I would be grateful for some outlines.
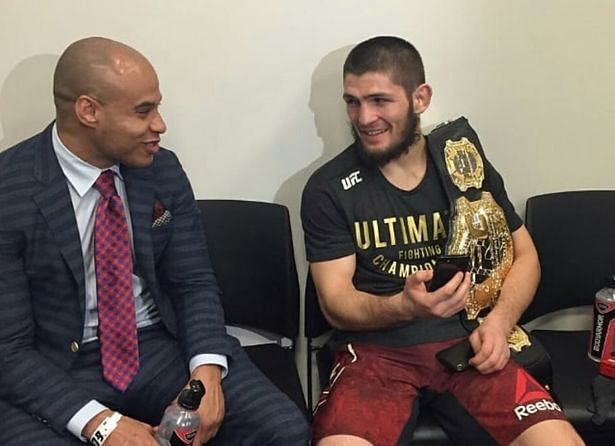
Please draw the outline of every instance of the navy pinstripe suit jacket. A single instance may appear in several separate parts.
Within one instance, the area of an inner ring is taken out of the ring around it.
[[[49,422],[54,429],[61,431],[74,413],[92,398],[88,392],[66,374],[77,354],[71,351],[71,343],[81,341],[84,319],[84,272],[79,235],[66,181],[51,145],[51,125],[41,133],[0,154],[0,396],[11,404]],[[132,219],[136,270],[145,280],[159,309],[163,323],[179,341],[187,359],[198,353],[230,354],[231,343],[225,332],[219,292],[209,260],[198,211],[189,182],[176,156],[162,148],[148,168],[122,168]],[[152,227],[154,204],[157,200],[173,215],[169,224]]]

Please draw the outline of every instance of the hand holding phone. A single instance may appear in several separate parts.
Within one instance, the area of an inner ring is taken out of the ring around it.
[[[434,268],[434,273],[432,279],[428,284],[427,289],[430,292],[434,291],[446,284],[454,277],[457,272],[467,272],[470,262],[470,257],[466,255],[442,255],[436,260],[436,264]]]

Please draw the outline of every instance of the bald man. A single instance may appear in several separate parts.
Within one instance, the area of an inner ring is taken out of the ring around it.
[[[41,133],[0,154],[0,386],[0,444],[39,446],[91,444],[156,446],[155,431],[165,409],[192,378],[201,380],[208,390],[198,409],[201,425],[194,444],[229,445],[306,445],[308,436],[306,420],[295,405],[279,391],[250,362],[236,340],[226,335],[219,295],[200,224],[200,217],[189,182],[174,153],[158,146],[166,127],[159,110],[161,99],[156,72],[144,56],[124,44],[103,38],[87,38],[71,44],[59,58],[54,77],[56,120]]]

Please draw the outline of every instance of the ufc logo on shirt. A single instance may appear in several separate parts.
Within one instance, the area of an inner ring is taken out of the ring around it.
[[[358,170],[354,172],[353,172],[345,178],[342,179],[341,182],[344,190],[349,190],[349,189],[362,181],[362,178],[359,177],[360,171]]]

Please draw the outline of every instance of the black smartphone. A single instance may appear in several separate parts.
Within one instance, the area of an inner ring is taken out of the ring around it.
[[[427,288],[429,292],[434,291],[444,285],[453,278],[458,271],[465,272],[467,271],[470,263],[470,257],[466,255],[442,255],[436,260],[436,264],[434,268],[434,274],[431,281],[429,282]]]
[[[436,353],[437,359],[446,367],[451,371],[456,372],[460,372],[468,368],[469,364],[469,359],[474,356],[474,352],[468,339],[467,338],[462,341]]]

